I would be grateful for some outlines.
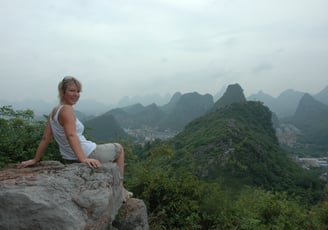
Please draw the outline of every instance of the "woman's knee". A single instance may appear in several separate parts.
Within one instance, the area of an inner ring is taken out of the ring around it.
[[[123,146],[119,143],[115,143],[113,144],[117,147],[119,154],[124,154],[124,150]]]

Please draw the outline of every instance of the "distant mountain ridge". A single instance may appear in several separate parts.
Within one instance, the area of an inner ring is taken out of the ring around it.
[[[215,102],[210,94],[201,95],[196,92],[182,94],[178,92],[173,95],[170,101],[166,104],[159,106],[154,103],[145,106],[140,103],[119,108],[111,109],[97,116],[89,116],[80,111],[83,106],[83,102],[75,107],[77,117],[86,123],[86,127],[94,131],[93,135],[102,140],[110,138],[114,136],[123,136],[124,129],[141,129],[148,128],[161,131],[168,129],[174,132],[180,131],[190,122],[214,110],[223,108],[233,103],[242,103],[251,100],[260,101],[270,109],[273,113],[272,120],[275,128],[279,128],[281,122],[286,127],[295,126],[290,130],[298,130],[293,136],[296,145],[301,142],[305,145],[324,149],[328,147],[325,143],[327,139],[328,127],[326,120],[327,115],[324,108],[328,104],[324,104],[325,99],[328,98],[328,86],[317,94],[313,95],[288,89],[275,98],[263,92],[251,96],[246,99],[243,93],[243,90],[239,84],[233,84],[228,86],[226,90],[220,98]],[[288,136],[280,132],[279,140]],[[86,104],[92,105],[92,101],[86,100]],[[306,111],[310,108],[317,108],[311,110],[311,113]],[[3,105],[8,105],[8,102],[2,101]],[[37,104],[43,105],[39,100]],[[102,134],[100,137],[97,133]],[[99,106],[95,103],[95,107]]]
[[[328,105],[328,86],[325,87],[325,88],[318,93],[313,95],[314,98],[319,101],[327,105]]]
[[[250,100],[261,101],[266,105],[279,117],[285,117],[292,116],[295,112],[299,102],[301,98],[304,94],[303,92],[295,91],[291,89],[284,91],[276,98],[273,97],[260,91],[259,93],[251,95],[246,99]]]
[[[197,92],[187,93],[186,94],[176,93],[168,103],[162,106],[157,106],[155,103],[150,106],[144,106],[139,103],[134,105],[124,107],[111,110],[107,112],[113,115],[121,126],[125,128],[131,128],[152,127],[161,130],[170,129],[179,131],[184,128],[184,126],[194,119],[203,115],[213,109],[225,106],[234,102],[238,103],[247,101],[239,84],[235,84],[233,85],[229,85],[221,98],[214,104],[213,97],[209,94],[201,95]]]
[[[125,128],[133,128],[133,129],[145,127],[150,127],[157,128],[161,130],[169,129],[180,130],[190,121],[197,117],[202,115],[208,111],[213,105],[213,99],[210,94],[202,95],[195,92],[181,95],[180,93],[175,94],[169,103],[162,106],[158,106],[155,104],[144,106],[140,104],[137,104],[121,108],[114,109],[106,112],[113,115],[121,126]]]
[[[82,98],[75,107],[75,109],[85,114],[84,117],[97,116],[107,112],[111,109],[124,107],[136,104],[140,104],[145,106],[153,103],[165,110],[165,106],[172,103],[169,102],[175,98],[181,96],[181,93],[177,92],[170,99],[170,95],[161,96],[157,94],[151,94],[143,96],[129,97],[122,98],[119,103],[115,105],[109,101],[109,104],[101,103],[95,100]],[[246,100],[256,100],[261,101],[266,105],[279,117],[292,116],[296,109],[298,102],[305,92],[297,91],[290,89],[284,91],[276,98],[262,91],[251,95]],[[0,106],[12,105],[14,109],[32,109],[38,117],[48,113],[58,102],[57,100],[50,102],[43,101],[42,99],[29,99],[18,101],[9,101],[0,99]],[[328,105],[328,85],[325,88],[316,94],[312,95],[315,99],[327,105]],[[220,99],[228,87],[224,87],[217,92],[213,97],[215,102]]]
[[[294,115],[282,121],[292,124],[300,130],[301,130],[302,134],[299,139],[300,143],[306,146],[311,145],[317,146],[317,148],[325,150],[328,149],[328,105],[325,104],[317,100],[311,95],[306,93],[301,99]]]
[[[107,112],[106,114],[111,114],[117,121],[120,125],[122,127],[126,129],[134,129],[146,127],[157,127],[158,125],[158,119],[164,118],[165,114],[165,113],[159,109],[157,105],[156,104],[152,104],[147,106],[144,106],[139,103],[134,105],[126,106],[127,107],[113,109]]]
[[[167,106],[172,108],[166,111],[167,116],[159,122],[159,128],[163,130],[167,128],[175,130],[179,130],[183,129],[185,125],[194,119],[204,114],[211,109],[214,103],[213,98],[210,94],[201,95],[196,92],[188,93],[181,95],[177,101],[170,101],[171,105],[170,104]]]
[[[125,129],[143,129],[145,128],[163,131],[167,129],[175,131],[182,131],[186,125],[199,117],[201,117],[212,111],[218,110],[235,103],[245,103],[247,100],[244,95],[242,87],[238,84],[234,84],[228,86],[224,94],[214,104],[213,97],[209,94],[201,95],[196,92],[183,94],[177,92],[168,103],[162,106],[158,106],[155,104],[144,106],[140,103],[120,108],[109,110],[105,115],[112,115],[119,125],[121,127]],[[272,127],[279,128],[281,123],[287,124],[294,125],[297,132],[295,135],[295,144],[301,144],[309,146],[309,142],[313,143],[311,148],[327,148],[324,139],[327,135],[324,133],[328,133],[328,124],[326,127],[326,116],[325,109],[318,109],[320,107],[328,107],[324,104],[319,102],[309,95],[291,90],[287,90],[278,97],[276,102],[271,96],[261,93],[262,97],[276,105],[285,102],[285,104],[279,106],[289,108],[291,114],[294,109],[293,115],[285,118],[279,118],[274,112],[271,116]],[[289,137],[280,132],[279,140],[288,143],[288,140],[280,139]],[[310,113],[306,112],[306,108],[311,108],[311,106],[317,109],[312,109]],[[299,136],[299,132],[303,132],[303,136]],[[307,115],[307,118],[300,118]],[[101,121],[98,126],[102,126]],[[96,131],[98,127],[93,127]],[[267,106],[271,111],[271,107]]]
[[[158,95],[160,94],[149,94],[142,96],[134,96],[132,97],[126,96],[119,100],[119,101],[116,106],[117,107],[123,107],[135,104],[139,104],[139,103],[145,106],[153,103],[159,106],[161,106],[165,104],[167,104],[171,97],[171,95],[170,94],[166,94],[165,96]]]
[[[260,90],[257,94],[253,94],[248,97],[247,100],[250,100],[261,101],[271,109],[277,116],[281,118],[293,116],[296,111],[296,110],[301,99],[306,92],[304,92],[296,91],[292,89],[289,89],[284,91],[276,98],[272,97],[272,96],[261,91]],[[315,99],[327,105],[328,105],[328,86],[319,92],[319,93],[312,95]]]

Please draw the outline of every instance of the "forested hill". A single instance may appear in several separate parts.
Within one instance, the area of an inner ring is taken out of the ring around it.
[[[129,137],[128,136],[120,126],[117,122],[113,115],[106,113],[102,115],[92,119],[85,121],[85,128],[86,126],[88,136],[93,140],[99,142],[99,143],[103,142],[107,142],[116,138],[124,138],[128,139]],[[94,128],[89,128],[92,127]]]
[[[319,182],[314,179],[304,178],[305,174],[302,169],[289,159],[286,154],[279,146],[271,121],[271,113],[269,109],[259,102],[248,101],[250,102],[236,103],[232,104],[205,115],[193,121],[186,126],[185,129],[174,138],[171,143],[176,151],[171,163],[177,167],[186,168],[196,174],[200,177],[209,181],[219,181],[228,187],[238,189],[243,185],[258,186],[267,189],[290,191],[297,191],[309,188],[313,186],[319,186]]]
[[[301,99],[296,111],[294,115],[288,119],[286,121],[294,125],[302,131],[302,135],[299,142],[306,146],[310,146],[314,147],[320,151],[325,151],[328,147],[328,105],[320,102],[310,95],[305,93]]]

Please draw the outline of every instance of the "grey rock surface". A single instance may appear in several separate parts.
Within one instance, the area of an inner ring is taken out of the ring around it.
[[[141,200],[133,198],[127,200],[127,202],[123,204],[120,210],[118,215],[114,221],[113,223],[113,227],[120,230],[148,230],[149,228],[148,222],[147,209],[145,203]]]
[[[119,169],[115,163],[104,164],[100,167],[95,169],[89,167],[85,164],[77,164],[64,165],[59,162],[51,161],[41,162],[36,166],[17,170],[14,166],[5,168],[0,170],[0,229],[56,229],[60,230],[95,229],[106,229],[110,226],[122,205],[122,190],[119,179]]]

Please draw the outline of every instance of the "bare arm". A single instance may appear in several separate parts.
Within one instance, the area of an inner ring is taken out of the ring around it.
[[[49,119],[48,118],[44,132],[43,136],[39,144],[35,154],[34,158],[23,162],[16,167],[20,168],[24,168],[28,166],[36,164],[40,160],[47,148],[53,137],[51,128],[49,123]]]
[[[76,132],[75,117],[74,112],[72,106],[64,106],[61,111],[60,114],[59,121],[63,127],[67,138],[70,145],[72,149],[76,155],[79,161],[87,164],[92,167],[96,167],[100,166],[100,162],[98,160],[92,159],[87,158],[83,150],[78,136]]]

